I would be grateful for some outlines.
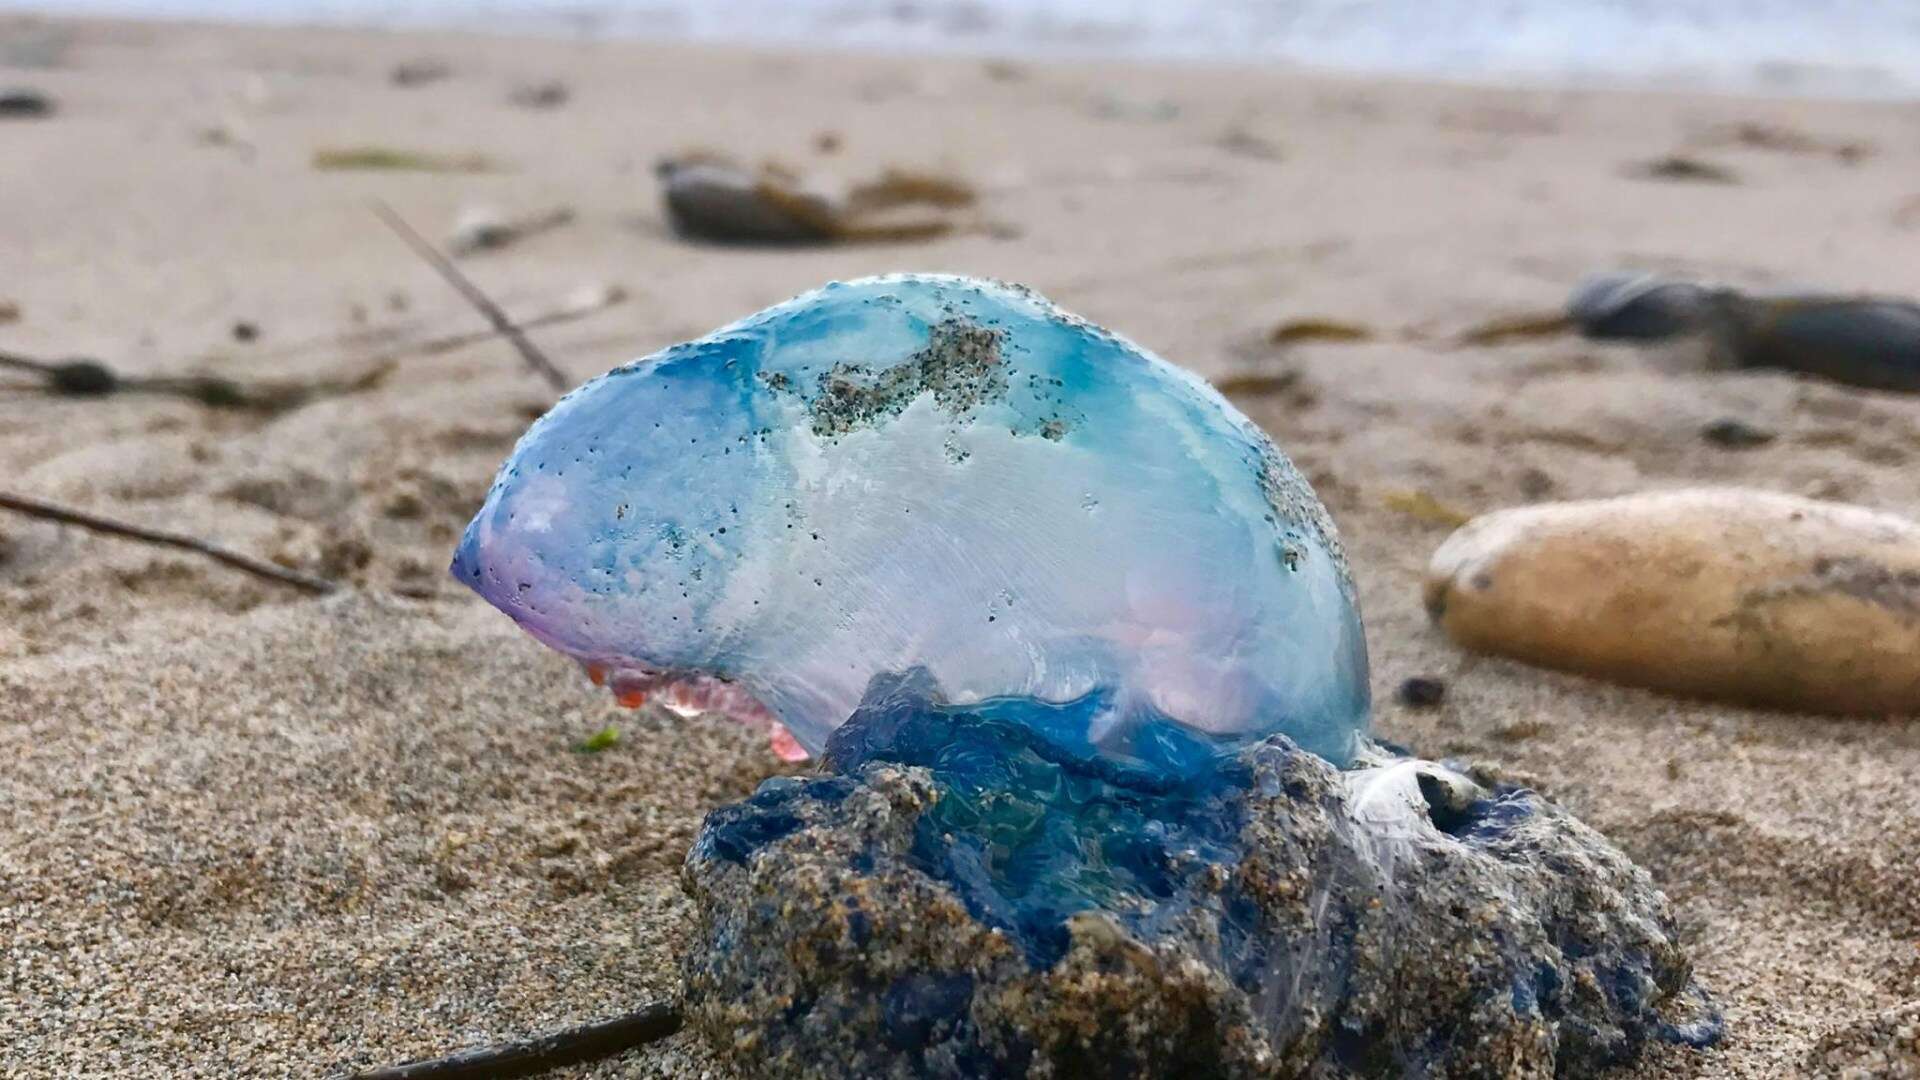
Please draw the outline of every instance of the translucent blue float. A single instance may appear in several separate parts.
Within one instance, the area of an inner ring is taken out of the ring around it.
[[[1369,704],[1365,645],[1350,580],[1331,524],[1302,478],[1261,432],[1201,379],[1021,288],[960,277],[898,275],[827,286],[614,371],[574,391],[529,430],[505,465],[455,556],[453,572],[543,642],[578,659],[628,705],[650,700],[769,725],[788,757],[820,752],[877,677],[920,671],[952,704],[1021,701],[1074,724],[1048,737],[1122,762],[1171,764],[1139,737],[1175,726],[1223,752],[1276,732],[1341,765],[1364,737]]]

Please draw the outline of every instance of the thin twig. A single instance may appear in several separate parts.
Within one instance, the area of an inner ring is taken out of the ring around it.
[[[214,408],[245,409],[268,413],[284,412],[321,398],[363,392],[379,386],[398,364],[390,359],[350,379],[309,382],[273,381],[247,384],[212,375],[126,377],[96,360],[79,358],[58,362],[41,361],[16,354],[0,352],[0,368],[13,368],[35,372],[46,381],[39,389],[62,396],[92,398],[121,393],[151,393],[175,396]]]
[[[417,318],[409,318],[369,325],[357,325],[348,329],[278,344],[272,347],[249,349],[247,355],[252,360],[282,360],[305,356],[319,350],[347,350],[389,356],[438,353],[450,348],[500,337],[499,331],[492,329],[443,334],[426,338]],[[619,287],[608,286],[600,295],[585,302],[550,309],[540,314],[517,320],[515,324],[523,331],[578,319],[603,311],[628,299]]]
[[[679,1030],[683,1019],[680,1007],[671,1003],[654,1003],[622,1016],[567,1028],[525,1040],[465,1050],[444,1057],[421,1060],[352,1074],[348,1080],[502,1080],[530,1075],[567,1065],[606,1058],[667,1037]]]
[[[607,309],[621,302],[625,298],[618,290],[610,290],[606,296],[589,304],[559,309],[527,318],[515,324],[514,328],[523,331],[577,320]],[[435,355],[501,336],[502,331],[494,328],[447,335],[410,344],[392,350],[393,355]]]
[[[0,492],[0,507],[33,517],[77,526],[98,532],[194,552],[239,570],[319,594],[330,593],[338,588],[337,583],[279,566],[192,536],[147,528],[97,516],[81,511],[26,497]]]
[[[43,375],[49,375],[55,370],[56,365],[21,355],[0,351],[0,366],[30,371]]]
[[[572,387],[571,380],[527,338],[517,325],[510,321],[502,310],[476,286],[443,254],[409,225],[386,203],[376,200],[372,203],[374,213],[492,323],[497,332],[507,338],[530,368],[545,379],[557,391],[564,392]]]

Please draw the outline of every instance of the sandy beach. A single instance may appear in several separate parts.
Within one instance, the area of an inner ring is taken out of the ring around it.
[[[1485,319],[1557,308],[1583,273],[1626,265],[1728,282],[1920,296],[1920,127],[1904,105],[1443,86],[1254,70],[731,50],[646,43],[0,19],[0,87],[34,87],[58,100],[49,118],[0,120],[0,311],[0,348],[37,357],[97,356],[127,374],[213,373],[238,379],[348,379],[396,359],[378,387],[263,416],[146,394],[57,400],[0,375],[0,489],[204,536],[352,586],[318,599],[182,554],[0,514],[0,1073],[17,1076],[318,1076],[591,1019],[674,993],[692,916],[678,869],[703,813],[783,768],[758,734],[719,721],[627,712],[443,573],[452,547],[514,439],[554,396],[498,340],[422,355],[407,344],[485,325],[368,211],[378,197],[438,240],[473,206],[519,215],[567,206],[573,222],[460,264],[516,318],[561,308],[584,286],[621,286],[626,302],[534,335],[576,381],[829,280],[894,270],[952,271],[1016,280],[1210,378],[1273,374],[1236,400],[1306,472],[1338,522],[1361,588],[1380,735],[1427,756],[1492,762],[1552,795],[1647,866],[1674,903],[1703,981],[1725,1005],[1729,1035],[1717,1050],[1659,1049],[1623,1077],[1905,1076],[1874,1045],[1920,997],[1920,725],[1712,707],[1462,653],[1427,623],[1419,576],[1449,527],[1409,494],[1458,511],[1712,483],[1748,485],[1920,516],[1920,400],[1774,374],[1712,372],[1684,349],[1644,353],[1558,338],[1470,348],[1452,340]],[[656,158],[693,146],[854,178],[896,165],[965,176],[995,227],[928,242],[772,250],[694,246],[666,229],[651,170]],[[729,1071],[686,1034],[569,1077],[727,1077]],[[478,171],[319,170],[316,151],[373,146],[481,160]],[[1366,325],[1371,341],[1270,344],[1275,325],[1309,317]],[[1632,166],[1678,152],[1724,167],[1732,182],[1646,180]],[[1728,451],[1699,432],[1731,416],[1779,433],[1767,446]],[[1447,681],[1445,704],[1420,712],[1395,703],[1395,687],[1418,674]],[[572,92],[556,109],[511,104],[513,89],[556,78]],[[441,60],[447,77],[407,88],[388,78],[396,63]],[[621,739],[594,755],[572,747],[610,722]],[[1804,136],[1774,143],[1730,135],[1743,123]]]

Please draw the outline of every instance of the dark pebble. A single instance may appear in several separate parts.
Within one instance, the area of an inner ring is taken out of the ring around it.
[[[258,339],[260,335],[259,327],[253,322],[242,320],[234,323],[231,329],[232,336],[235,341],[243,343],[250,343]]]
[[[1713,291],[1701,285],[1630,272],[1606,272],[1589,276],[1578,284],[1568,302],[1567,313],[1583,336],[1597,340],[1647,342],[1667,340],[1698,329],[1714,298]]]
[[[1418,676],[1407,679],[1401,683],[1396,693],[1397,700],[1406,707],[1417,709],[1424,709],[1436,707],[1444,700],[1447,687],[1443,680],[1431,677]]]
[[[61,363],[52,370],[50,377],[52,389],[57,393],[74,396],[101,396],[114,392],[119,386],[118,378],[108,367],[94,360],[76,359]]]
[[[1739,182],[1737,174],[1727,167],[1703,160],[1682,155],[1672,155],[1631,166],[1628,173],[1642,178],[1669,181],[1734,184]]]
[[[1911,393],[1920,392],[1920,303],[1895,299],[1815,295],[1777,298],[1735,296],[1723,301],[1723,316],[1716,328],[1716,346],[1740,367],[1785,370],[1809,374],[1854,386]]]
[[[52,99],[46,95],[34,90],[19,89],[0,92],[0,118],[42,118],[52,115],[55,107]]]
[[[566,84],[557,80],[551,80],[516,87],[509,95],[509,102],[516,106],[532,109],[552,109],[565,105],[570,99],[570,90]]]
[[[422,58],[403,62],[395,66],[390,73],[390,82],[397,87],[409,88],[425,85],[445,79],[451,75],[451,68],[443,61],[427,58]]]
[[[1551,475],[1537,468],[1528,468],[1521,473],[1518,479],[1520,491],[1528,500],[1540,500],[1555,491],[1556,485]]]
[[[1701,435],[1708,443],[1727,449],[1746,449],[1761,446],[1774,441],[1777,436],[1773,431],[1734,417],[1717,419],[1702,428]]]

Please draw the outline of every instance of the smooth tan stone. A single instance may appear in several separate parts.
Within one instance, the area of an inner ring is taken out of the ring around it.
[[[1425,582],[1425,603],[1434,620],[1462,647],[1628,684],[1701,697],[1822,713],[1920,714],[1920,523],[1864,508],[1751,490],[1699,489],[1523,507],[1480,516],[1453,533],[1433,555]]]

